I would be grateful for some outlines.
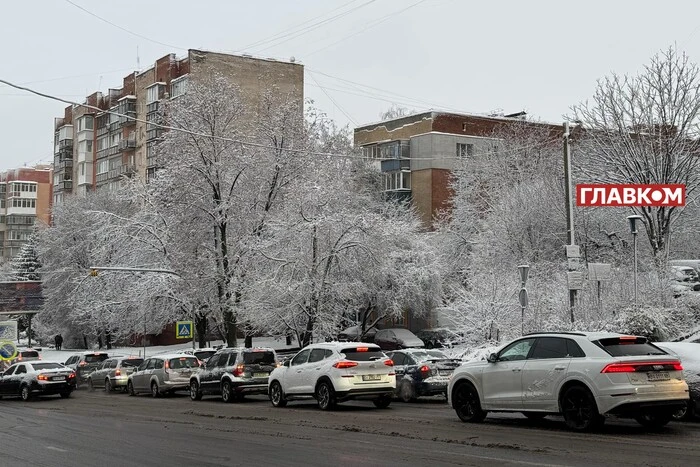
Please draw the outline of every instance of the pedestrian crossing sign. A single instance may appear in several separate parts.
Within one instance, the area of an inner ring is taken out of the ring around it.
[[[193,321],[176,321],[176,339],[186,339],[193,338]]]

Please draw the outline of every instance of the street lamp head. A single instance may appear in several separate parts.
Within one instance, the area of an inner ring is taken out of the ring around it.
[[[631,216],[627,216],[627,217],[629,224],[631,233],[634,235],[638,234],[637,223],[637,221],[641,221],[643,219],[642,216],[638,215],[629,215]]]

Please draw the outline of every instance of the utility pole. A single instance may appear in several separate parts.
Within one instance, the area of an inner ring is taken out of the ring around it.
[[[576,291],[578,286],[578,280],[575,281],[571,279],[579,274],[576,270],[580,259],[579,249],[575,245],[575,237],[573,213],[572,174],[570,153],[569,128],[569,122],[564,122],[563,146],[564,166],[567,233],[568,245],[566,249],[568,267],[569,307],[570,305],[571,322],[574,323],[574,310],[576,298]]]

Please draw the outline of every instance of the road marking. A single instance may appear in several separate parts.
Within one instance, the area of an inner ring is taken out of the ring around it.
[[[70,452],[67,450],[52,446],[46,446],[46,449],[53,450],[61,452]]]

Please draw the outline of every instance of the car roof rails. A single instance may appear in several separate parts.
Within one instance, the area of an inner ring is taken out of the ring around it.
[[[559,334],[568,335],[585,336],[587,335],[581,332],[565,331],[540,331],[538,332],[532,332],[524,334],[524,336],[536,335],[543,334]]]

